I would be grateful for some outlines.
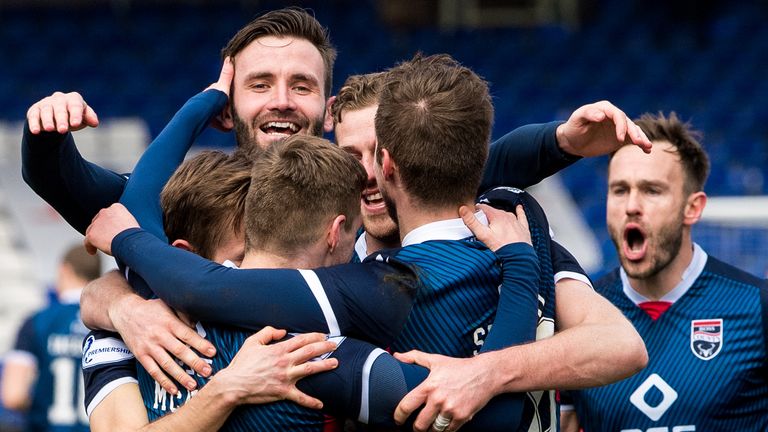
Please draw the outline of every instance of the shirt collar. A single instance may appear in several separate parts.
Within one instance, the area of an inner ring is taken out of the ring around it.
[[[658,300],[673,303],[682,297],[689,289],[702,272],[706,264],[708,256],[698,244],[693,243],[693,256],[691,262],[682,275],[681,280],[675,288]],[[649,301],[646,297],[640,294],[631,287],[628,277],[623,268],[620,268],[620,277],[622,282],[623,290],[627,297],[636,304]]]
[[[367,257],[367,247],[366,234],[364,231],[358,238],[355,244],[355,252],[361,262]]]
[[[460,240],[473,237],[473,233],[466,226],[460,217],[454,219],[442,220],[423,225],[411,231],[403,238],[402,247],[421,243],[431,240]],[[486,216],[481,210],[474,214],[482,224],[488,226],[488,221]]]

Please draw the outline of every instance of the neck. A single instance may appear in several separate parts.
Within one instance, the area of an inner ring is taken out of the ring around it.
[[[434,222],[445,220],[454,219],[459,217],[458,210],[462,205],[474,208],[474,202],[460,202],[454,205],[439,207],[429,207],[407,200],[407,202],[402,204],[398,203],[398,222],[400,229],[400,240],[402,241],[408,233],[424,225]]]
[[[246,269],[261,268],[295,268],[306,269],[319,267],[322,264],[317,264],[314,254],[308,253],[289,254],[281,253],[277,253],[260,250],[254,250],[246,253],[240,268]]]
[[[628,278],[631,286],[637,292],[650,300],[659,300],[674,289],[681,281],[685,271],[691,263],[693,258],[693,244],[689,233],[684,235],[684,238],[680,248],[673,260],[663,269],[656,274],[646,278]]]
[[[366,249],[366,255],[369,255],[375,252],[384,249],[388,249],[400,247],[400,243],[397,239],[393,241],[385,241],[381,239],[375,238],[367,233],[365,233]]]

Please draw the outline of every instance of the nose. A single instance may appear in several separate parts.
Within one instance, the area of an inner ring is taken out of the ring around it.
[[[628,195],[626,203],[626,211],[627,215],[637,215],[642,214],[642,203],[639,191],[635,190],[631,190]]]
[[[279,84],[274,86],[272,96],[268,105],[268,109],[278,111],[292,111],[296,109],[294,98],[290,88],[287,84]]]

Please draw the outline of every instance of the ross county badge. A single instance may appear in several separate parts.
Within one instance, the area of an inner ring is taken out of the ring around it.
[[[695,320],[691,321],[691,329],[690,346],[694,355],[699,358],[706,361],[711,360],[719,354],[723,345],[723,319],[704,319],[702,320]]]

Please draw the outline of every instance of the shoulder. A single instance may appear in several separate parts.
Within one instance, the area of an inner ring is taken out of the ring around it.
[[[621,281],[620,274],[618,266],[600,278],[594,283],[594,287],[597,292],[605,296],[607,294],[613,291],[616,287],[621,285]]]
[[[708,256],[706,265],[704,271],[731,281],[736,284],[754,287],[757,290],[766,291],[768,284],[765,279],[760,278],[734,266],[724,262],[712,256]]]

